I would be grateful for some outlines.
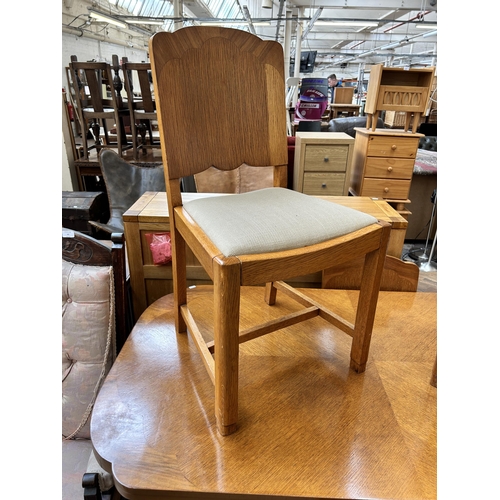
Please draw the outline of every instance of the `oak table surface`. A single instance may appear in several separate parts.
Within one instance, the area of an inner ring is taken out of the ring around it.
[[[436,350],[436,293],[380,292],[366,373],[358,374],[349,369],[350,337],[318,317],[240,345],[240,380],[239,429],[232,435],[223,438],[216,430],[214,410],[214,389],[190,335],[175,333],[172,294],[157,300],[141,316],[105,381],[94,407],[91,423],[91,435],[97,458],[103,467],[113,473],[118,491],[127,499],[180,498],[230,498],[283,497],[353,499],[367,498],[411,500],[436,498],[436,390],[430,383]],[[266,306],[262,287],[243,287],[240,326],[244,328],[301,307],[279,292],[276,306]],[[334,311],[353,319],[359,291],[303,289],[305,293],[326,304]],[[205,338],[209,340],[208,328],[213,317],[212,286],[201,286],[189,291],[191,306]]]

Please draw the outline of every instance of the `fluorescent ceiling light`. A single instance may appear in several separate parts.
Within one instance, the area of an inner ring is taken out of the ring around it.
[[[420,29],[437,29],[437,24],[423,23],[415,23],[415,28]]]
[[[164,22],[158,20],[140,19],[134,18],[136,19],[126,19],[126,22],[130,24],[139,24],[152,25],[156,25],[160,26],[164,24]]]
[[[365,27],[375,27],[379,25],[379,23],[375,21],[316,21],[314,26],[342,26]]]
[[[240,21],[227,21],[201,22],[200,25],[203,26],[218,26],[239,25],[248,25],[248,22],[244,20]]]
[[[93,18],[97,20],[97,21],[104,22],[115,25],[122,28],[127,28],[127,24],[112,17],[92,10],[89,10],[89,15]]]

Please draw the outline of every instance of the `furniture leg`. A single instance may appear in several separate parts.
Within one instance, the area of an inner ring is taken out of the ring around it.
[[[100,134],[100,126],[98,120],[94,120],[91,125],[92,132],[94,136],[95,144],[97,152],[99,152],[101,147]],[[88,147],[87,149],[87,159],[88,157]]]
[[[265,302],[269,305],[274,305],[276,301],[277,290],[272,281],[271,283],[266,283],[265,288]]]
[[[373,132],[376,128],[379,115],[379,111],[377,110],[372,116],[372,130]]]
[[[351,358],[350,367],[358,373],[364,372],[366,368],[378,298],[382,273],[384,265],[386,250],[390,232],[390,224],[385,225],[382,232],[380,248],[366,255],[359,295],[357,310],[354,327],[354,331],[351,349]]]
[[[137,127],[140,135],[141,137],[141,146],[143,154],[146,154],[146,132],[147,127],[144,122],[140,122]]]
[[[238,259],[233,257],[221,262],[215,262],[214,283],[214,305],[215,309],[214,340],[215,372],[215,407],[217,427],[220,434],[224,436],[231,434],[237,430],[238,405],[239,333],[240,285],[240,263]]]
[[[366,129],[370,129],[371,127],[372,119],[372,115],[369,113],[367,113],[366,116]]]
[[[413,117],[412,130],[413,133],[416,133],[417,131],[420,120],[421,114],[420,112],[415,112]]]
[[[186,323],[181,313],[181,306],[187,305],[187,290],[186,267],[186,245],[184,240],[178,231],[175,230],[171,232],[172,246],[172,262],[173,288],[174,297],[175,319],[176,331],[179,333],[186,333],[187,329]]]

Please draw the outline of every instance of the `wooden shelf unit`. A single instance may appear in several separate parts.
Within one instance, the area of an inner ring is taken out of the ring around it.
[[[406,114],[404,126],[404,130],[408,131],[411,122],[413,133],[417,130],[422,114],[426,112],[434,79],[435,67],[427,68],[409,69],[386,67],[380,64],[371,67],[370,75],[364,112],[367,116],[367,128],[374,130],[381,110],[389,111],[402,112]]]

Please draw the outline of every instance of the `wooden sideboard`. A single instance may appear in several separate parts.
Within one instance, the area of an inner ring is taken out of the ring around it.
[[[139,318],[143,311],[157,299],[173,291],[172,274],[171,265],[154,265],[148,241],[148,233],[164,233],[170,230],[167,200],[165,192],[146,192],[132,207],[123,214],[124,227],[130,275],[133,305],[135,318]],[[390,223],[392,227],[387,254],[400,258],[401,256],[408,222],[386,202],[363,197],[343,196],[321,196],[321,198],[370,214],[379,219]],[[207,284],[212,284],[211,280],[188,248],[187,253],[187,286]],[[294,286],[321,288],[322,280],[321,272],[311,275],[298,277],[290,281]],[[213,196],[213,194],[197,193],[183,193],[183,200],[187,201],[200,196]]]
[[[314,196],[339,196],[348,195],[352,154],[355,140],[344,132],[296,132],[293,189]]]

